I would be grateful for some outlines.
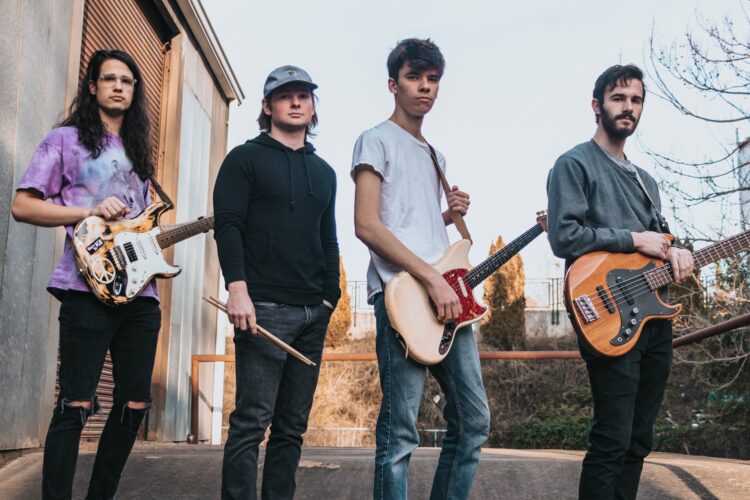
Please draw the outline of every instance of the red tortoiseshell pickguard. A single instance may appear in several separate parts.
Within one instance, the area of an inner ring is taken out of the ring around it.
[[[462,307],[462,313],[459,319],[454,322],[460,324],[474,320],[486,312],[487,308],[477,303],[474,297],[472,290],[466,282],[465,278],[469,271],[463,268],[450,270],[442,274],[444,278],[456,291]],[[464,279],[464,285],[467,293],[465,297],[459,283],[459,278]]]

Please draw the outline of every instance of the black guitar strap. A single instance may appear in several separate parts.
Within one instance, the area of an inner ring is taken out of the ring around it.
[[[656,213],[660,228],[662,233],[671,234],[671,231],[667,222],[661,212],[657,207],[654,202],[647,190],[636,168],[635,173],[639,185],[649,201]]]
[[[155,178],[153,174],[149,178],[150,182],[159,198],[171,208],[173,208],[174,204],[171,199],[166,193],[158,182]]]

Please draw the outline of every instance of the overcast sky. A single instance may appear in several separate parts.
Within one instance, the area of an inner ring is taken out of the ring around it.
[[[398,40],[410,37],[430,37],[441,47],[447,62],[437,102],[425,121],[424,136],[447,157],[449,180],[471,194],[472,203],[467,222],[475,243],[470,258],[475,265],[486,257],[490,243],[501,233],[507,243],[533,224],[535,211],[546,207],[545,181],[549,170],[558,156],[575,145],[592,137],[595,127],[590,101],[594,80],[608,66],[619,63],[647,64],[649,35],[653,27],[658,44],[665,47],[696,25],[697,16],[716,20],[740,12],[739,0],[635,0],[620,2],[606,0],[513,2],[503,1],[308,1],[262,2],[243,0],[203,0],[204,6],[247,98],[243,104],[230,110],[229,149],[258,134],[256,122],[265,78],[273,68],[290,63],[306,69],[319,85],[319,134],[313,141],[319,153],[337,172],[339,183],[337,203],[338,235],[348,277],[353,280],[365,278],[368,255],[364,245],[355,238],[353,228],[353,185],[349,173],[353,143],[361,132],[388,118],[393,108],[393,99],[387,90],[386,57]],[[659,177],[643,147],[689,156],[715,151],[718,132],[684,118],[663,102],[650,95],[637,134],[625,149],[631,160]],[[561,263],[552,254],[542,236],[523,251],[527,280],[562,276]],[[697,223],[707,228],[718,223],[714,210],[704,209],[692,214]],[[661,195],[668,210],[669,194]]]

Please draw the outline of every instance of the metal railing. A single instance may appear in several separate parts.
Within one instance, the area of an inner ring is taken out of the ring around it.
[[[200,354],[192,356],[191,377],[191,433],[186,440],[192,444],[198,444],[199,416],[199,369],[201,363],[212,362],[235,362],[235,355],[223,355]],[[579,351],[483,351],[479,353],[480,360],[567,360],[582,359]],[[750,325],[750,312],[737,317],[677,338],[673,339],[673,347],[679,347]],[[346,361],[377,361],[376,352],[352,353],[334,353],[324,352],[322,358],[323,362]]]

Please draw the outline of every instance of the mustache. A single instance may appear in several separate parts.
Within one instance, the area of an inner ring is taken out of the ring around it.
[[[633,113],[628,111],[621,114],[615,117],[615,120],[617,120],[625,118],[629,118],[634,122],[638,121],[637,120],[633,114]]]

